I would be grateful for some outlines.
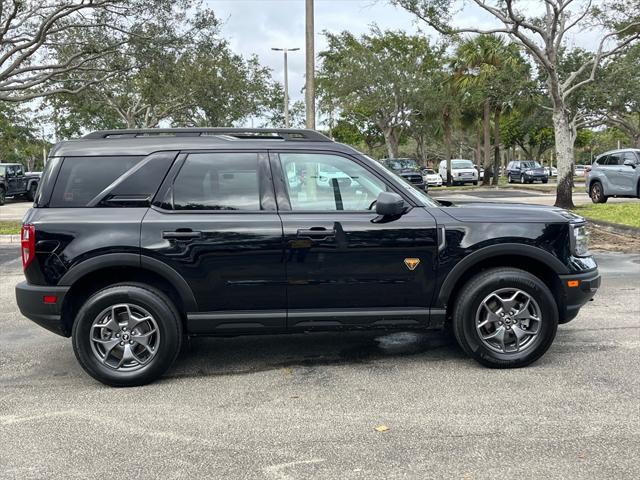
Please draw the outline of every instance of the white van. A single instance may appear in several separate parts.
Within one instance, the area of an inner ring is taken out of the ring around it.
[[[452,179],[453,185],[469,183],[473,183],[473,185],[478,185],[478,172],[471,160],[461,159],[451,159],[452,171]],[[440,161],[439,169],[439,173],[445,183],[447,178],[447,160]]]

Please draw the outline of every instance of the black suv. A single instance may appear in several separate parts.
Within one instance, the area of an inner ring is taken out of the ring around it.
[[[34,199],[40,177],[38,173],[29,173],[25,174],[23,165],[15,163],[0,163],[0,206],[4,204],[7,196],[13,197],[24,196],[28,201],[33,201]]]
[[[395,159],[382,159],[381,162],[385,167],[392,171],[417,188],[421,190],[428,191],[428,185],[423,176],[422,171],[416,160],[409,158],[397,158]]]
[[[457,205],[435,201],[362,154],[310,130],[157,129],[94,132],[79,140],[62,142],[53,149],[32,208],[25,216],[22,232],[22,257],[26,280],[15,287],[19,308],[25,316],[59,335],[71,337],[77,360],[90,375],[111,386],[142,385],[162,375],[175,360],[185,336],[281,333],[347,329],[439,329],[450,325],[463,351],[488,367],[520,367],[535,361],[551,346],[558,324],[570,321],[594,294],[601,283],[596,263],[587,251],[585,221],[571,212],[551,207],[473,203]]]

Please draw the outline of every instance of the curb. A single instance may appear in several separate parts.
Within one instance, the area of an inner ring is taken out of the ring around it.
[[[0,235],[0,244],[12,244],[14,243],[19,244],[20,242],[20,236],[19,234],[15,234],[13,235]]]
[[[640,237],[640,228],[618,224],[600,220],[595,220],[585,217],[589,224],[598,228],[600,228],[617,234],[629,236]]]

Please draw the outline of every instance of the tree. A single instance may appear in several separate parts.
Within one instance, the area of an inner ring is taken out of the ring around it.
[[[452,0],[392,0],[415,14],[429,25],[444,34],[474,33],[481,34],[505,34],[517,41],[531,56],[546,77],[547,95],[552,108],[556,150],[558,161],[558,183],[555,205],[564,208],[573,208],[572,193],[572,183],[574,156],[574,145],[577,127],[569,116],[567,104],[579,89],[593,81],[603,61],[621,51],[640,39],[640,3],[635,0],[610,0],[594,5],[596,0],[584,3],[571,0],[545,0],[540,10],[528,16],[523,9],[531,9],[531,4],[514,0],[469,0],[473,4],[497,21],[494,27],[482,28],[475,26],[454,27],[451,22],[457,3]],[[600,36],[597,48],[574,70],[565,75],[561,74],[560,64],[561,58],[560,54],[569,32],[578,28],[589,29]],[[605,4],[604,9],[598,7]]]
[[[281,128],[285,128],[284,101],[284,88],[282,84],[275,82],[268,87],[268,92],[262,106],[258,109],[266,120],[261,125],[262,127]],[[299,100],[294,102],[289,102],[289,122],[290,128],[305,128],[305,103]]]
[[[132,16],[143,22],[149,13],[162,9],[162,1],[122,0],[67,0],[63,1],[45,0],[3,0],[0,6],[0,101],[24,101],[58,93],[76,93],[87,86],[107,79],[113,73],[96,67],[95,61],[113,55],[131,38],[130,31]],[[109,30],[111,34],[107,41],[98,44],[83,42],[86,34],[98,30]],[[73,48],[75,53],[61,60],[53,54],[61,43]],[[71,89],[59,83],[70,79],[74,80],[75,87]]]
[[[348,115],[340,118],[331,129],[330,133],[333,139],[337,141],[355,146],[364,144],[369,155],[373,157],[375,149],[381,147],[386,143],[383,134],[373,122],[361,119],[364,115],[354,116],[356,115]]]
[[[631,47],[628,51],[613,58],[606,66],[601,77],[597,80],[592,97],[596,103],[593,108],[593,117],[591,121],[591,125],[607,125],[618,129],[626,134],[629,138],[631,146],[640,149],[640,44]]]
[[[101,61],[102,69],[121,72],[108,82],[96,82],[75,95],[61,94],[51,101],[64,134],[78,134],[82,128],[125,128],[155,127],[162,123],[191,126],[228,126],[261,112],[271,84],[270,69],[261,66],[255,56],[247,60],[231,51],[226,41],[218,37],[218,21],[210,10],[202,9],[193,14],[187,5],[174,4],[170,20],[165,11],[135,27],[136,36],[115,54]],[[111,32],[106,29],[90,32],[85,40],[91,43],[98,43]],[[58,55],[62,58],[75,55],[74,50],[65,45],[58,49]],[[75,89],[75,83],[68,81],[69,89]]]
[[[389,158],[397,158],[400,141],[407,129],[412,115],[411,100],[420,87],[418,83],[439,67],[438,57],[441,48],[433,48],[425,37],[408,35],[402,32],[382,31],[374,27],[370,33],[357,38],[347,31],[337,35],[326,33],[329,48],[319,55],[324,60],[317,76],[321,111],[342,111],[349,115],[360,115],[364,112],[372,116],[361,120],[371,119],[384,135]]]
[[[51,146],[42,139],[37,138],[30,112],[25,111],[25,109],[13,103],[0,102],[0,161],[11,163],[22,163],[28,170],[32,171],[42,166],[43,162],[43,149],[47,149]]]
[[[503,117],[501,123],[502,136],[505,147],[510,148],[516,146],[520,147],[528,159],[541,160],[543,154],[551,148],[554,144],[554,132],[551,126],[551,113],[545,110],[537,109],[516,108],[509,114]]]

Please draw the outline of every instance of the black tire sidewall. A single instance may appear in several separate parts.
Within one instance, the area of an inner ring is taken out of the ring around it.
[[[117,285],[99,291],[90,297],[81,308],[74,323],[72,333],[72,341],[75,355],[84,370],[97,380],[111,386],[132,386],[143,385],[154,380],[163,374],[173,363],[179,352],[182,339],[182,331],[179,317],[174,307],[166,296],[157,290],[136,285]],[[117,303],[128,303],[140,306],[149,312],[153,316],[157,323],[160,335],[158,350],[155,356],[149,364],[138,370],[130,372],[119,372],[101,364],[92,351],[90,341],[90,331],[93,320],[105,309]]]
[[[554,340],[557,331],[558,321],[558,312],[556,303],[552,294],[543,282],[536,277],[526,272],[513,269],[503,269],[488,272],[469,282],[460,295],[453,319],[456,336],[463,350],[482,364],[486,366],[501,368],[525,366],[535,361],[543,355]],[[523,290],[534,298],[541,310],[542,319],[541,330],[533,344],[522,352],[510,354],[505,354],[494,351],[483,344],[475,326],[475,318],[478,307],[484,298],[492,292],[502,288],[517,288]]]

